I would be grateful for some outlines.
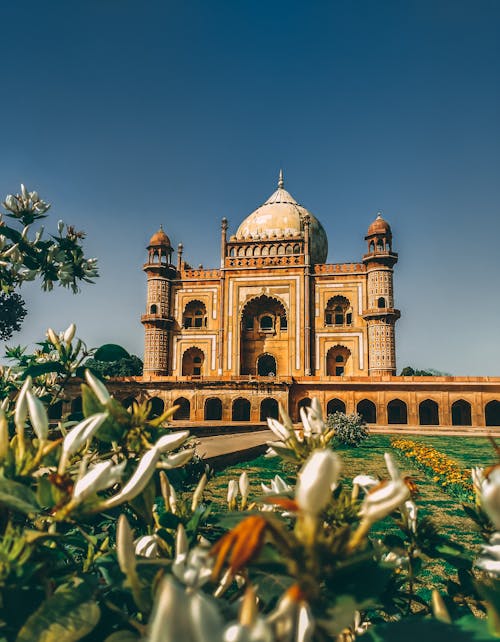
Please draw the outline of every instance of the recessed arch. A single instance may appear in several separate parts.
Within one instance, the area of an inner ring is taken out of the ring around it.
[[[379,297],[377,301],[377,307],[380,309],[386,308],[386,299],[383,297]]]
[[[399,399],[394,399],[389,402],[387,406],[388,424],[408,424],[408,417],[407,404],[403,401]]]
[[[356,408],[359,415],[360,414],[367,423],[376,423],[377,419],[377,413],[375,403],[370,400],[364,399],[359,401]]]
[[[346,373],[346,369],[351,353],[347,347],[340,345],[335,345],[329,349],[326,355],[326,376],[341,376]]]
[[[174,415],[173,416],[174,420],[190,420],[190,402],[187,398],[183,397],[179,397],[173,402],[173,406],[179,406]]]
[[[337,326],[350,325],[352,318],[352,311],[350,301],[344,296],[337,295],[330,298],[326,305],[324,313],[324,324],[327,326],[333,325]]]
[[[454,402],[451,407],[452,421],[452,425],[463,426],[472,426],[472,421],[471,404],[465,400],[461,399]]]
[[[222,403],[220,398],[214,397],[206,399],[204,406],[204,416],[205,420],[211,420],[218,421],[222,419]]]
[[[232,421],[250,421],[250,412],[251,406],[249,400],[245,398],[238,398],[233,401],[232,408]]]
[[[150,410],[149,417],[157,417],[162,415],[164,411],[164,406],[165,406],[164,402],[160,397],[154,396],[149,399],[150,405]]]
[[[81,413],[83,408],[82,401],[82,397],[78,396],[72,400],[71,405],[71,413]]]
[[[279,405],[277,400],[269,397],[262,400],[260,407],[260,421],[265,421],[269,418],[279,419]]]
[[[272,354],[268,353],[264,353],[257,358],[257,374],[260,376],[269,376],[273,377],[277,375],[277,360]]]
[[[328,401],[327,406],[327,416],[332,415],[336,412],[346,413],[346,406],[345,402],[337,398],[333,398]]]
[[[185,329],[194,328],[203,328],[207,326],[207,311],[205,303],[199,300],[195,299],[188,302],[184,308],[183,317],[183,326]]]
[[[201,376],[203,373],[203,368],[205,360],[205,354],[201,349],[195,346],[192,346],[183,353],[182,360],[182,376]]]
[[[500,401],[492,400],[485,405],[485,420],[486,426],[500,426]]]
[[[419,403],[419,421],[420,425],[439,425],[439,408],[438,403],[431,399],[427,399]]]

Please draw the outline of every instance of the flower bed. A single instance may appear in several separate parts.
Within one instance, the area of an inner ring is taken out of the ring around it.
[[[443,453],[428,445],[407,439],[397,438],[391,440],[391,446],[401,453],[430,477],[436,483],[440,485],[442,489],[456,497],[462,501],[472,501],[474,498],[473,486],[471,481],[470,470],[465,470],[461,469],[458,463]]]

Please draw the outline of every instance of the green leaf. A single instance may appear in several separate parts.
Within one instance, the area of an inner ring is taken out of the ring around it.
[[[130,354],[122,347],[116,344],[104,344],[95,352],[94,357],[95,360],[108,362],[113,361],[117,361],[124,358],[129,358]]]
[[[100,618],[100,610],[98,605],[91,597],[91,588],[82,582],[79,586],[65,585],[58,589],[51,597],[44,601],[38,609],[29,617],[16,638],[16,642],[74,642],[84,637],[94,629]]]
[[[178,516],[174,514],[169,512],[164,512],[159,518],[159,524],[165,528],[175,530],[179,524],[180,520]]]
[[[60,363],[56,361],[51,361],[43,363],[36,363],[31,365],[25,370],[23,374],[23,378],[25,378],[29,375],[33,377],[37,377],[49,373],[53,373],[53,372],[61,374],[65,372],[64,366]]]
[[[37,513],[39,509],[36,497],[29,487],[14,481],[2,478],[0,481],[0,505],[3,504],[9,508],[25,514]]]

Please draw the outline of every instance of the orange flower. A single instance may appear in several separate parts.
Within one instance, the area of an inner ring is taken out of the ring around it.
[[[266,526],[267,522],[265,518],[257,515],[253,515],[244,519],[234,528],[219,539],[212,548],[211,553],[216,559],[212,574],[213,580],[217,579],[227,558],[230,571],[235,574],[249,562],[253,557],[257,556],[263,545]]]

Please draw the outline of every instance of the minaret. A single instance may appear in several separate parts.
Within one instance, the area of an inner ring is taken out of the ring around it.
[[[173,321],[170,315],[171,280],[176,278],[176,268],[172,264],[172,249],[170,240],[160,226],[160,230],[153,235],[147,247],[148,253],[148,261],[143,267],[147,277],[147,299],[146,314],[142,315],[141,320],[145,330],[144,377],[169,375],[169,336]]]
[[[363,315],[368,327],[368,345],[369,375],[385,374],[396,375],[395,327],[395,323],[400,316],[400,311],[394,308],[393,281],[393,267],[398,260],[398,254],[392,251],[392,234],[390,226],[382,217],[380,212],[368,229],[366,239],[368,246],[368,253],[362,258],[367,268],[367,308]]]

